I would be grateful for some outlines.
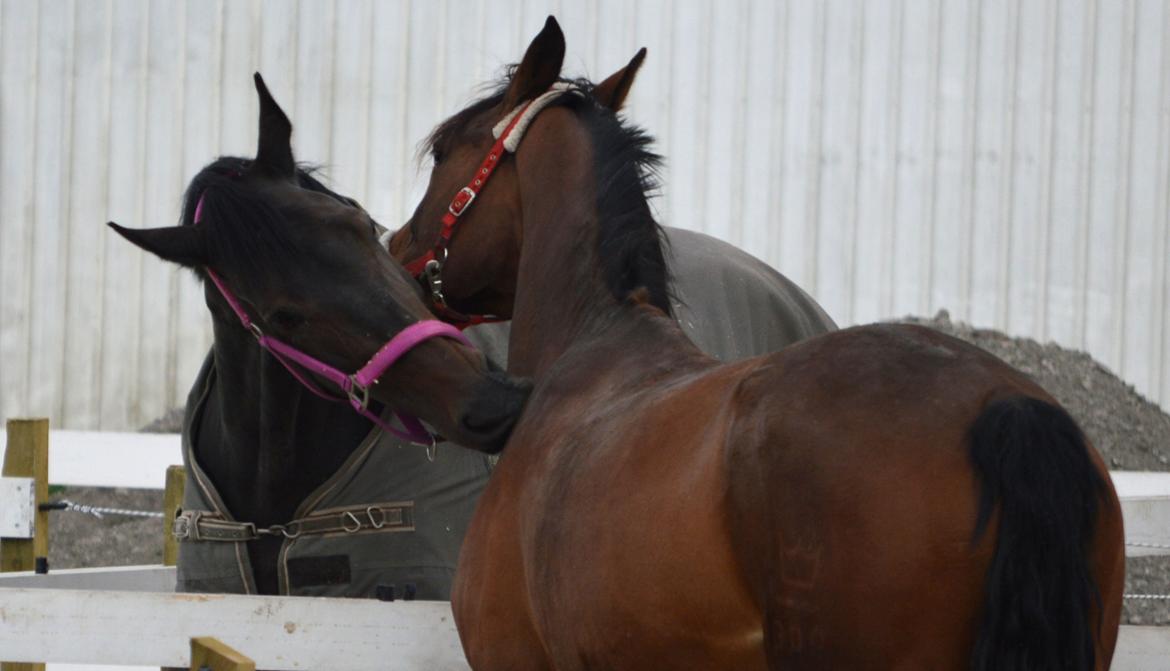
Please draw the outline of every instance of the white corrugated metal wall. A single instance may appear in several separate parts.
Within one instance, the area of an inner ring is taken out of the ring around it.
[[[929,0],[647,1],[609,0],[217,1],[69,0],[35,3],[1,0],[0,19],[0,416],[47,413],[59,427],[134,428],[182,401],[211,336],[194,278],[149,257],[106,231],[107,218],[135,227],[174,223],[182,187],[200,166],[219,153],[252,153],[256,107],[249,73],[259,69],[296,124],[295,147],[301,159],[325,163],[338,190],[357,197],[385,224],[402,221],[418,196],[421,178],[412,160],[416,145],[433,124],[465,103],[503,64],[517,59],[548,13],[557,14],[568,38],[567,72],[601,78],[646,45],[651,53],[633,91],[628,115],[654,132],[669,161],[659,210],[666,223],[709,232],[745,247],[800,282],[843,324],[947,308],[957,318],[1087,350],[1165,406],[1170,400],[1170,338],[1167,333],[1170,183],[1170,3],[1163,0]]]

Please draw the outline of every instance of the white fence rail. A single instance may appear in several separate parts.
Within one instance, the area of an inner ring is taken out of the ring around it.
[[[258,668],[294,670],[328,668],[337,671],[464,671],[467,667],[447,602],[382,602],[354,599],[172,594],[140,592],[13,588],[0,590],[6,615],[0,619],[0,657],[12,661],[185,667],[189,660],[189,638],[212,635],[255,660]],[[1170,627],[1122,626],[1112,669],[1116,671],[1165,671],[1170,654]]]
[[[504,65],[517,59],[548,13],[557,14],[568,38],[567,72],[602,78],[646,45],[650,54],[633,90],[627,113],[655,134],[668,160],[659,208],[664,222],[713,234],[749,249],[809,289],[842,325],[946,308],[961,320],[1085,349],[1165,407],[1170,397],[1170,3],[1160,0],[639,0],[499,0],[491,3],[456,0],[368,0],[113,2],[0,0],[0,416],[53,416],[64,428],[129,430],[180,404],[210,341],[209,320],[195,280],[106,232],[107,218],[135,227],[174,223],[182,188],[202,164],[219,154],[253,151],[256,103],[249,74],[260,69],[294,121],[298,157],[327,165],[335,184],[391,227],[407,218],[421,186],[411,155],[433,124],[459,107]]]
[[[447,602],[382,602],[360,599],[173,594],[135,592],[40,589],[4,589],[3,598],[4,617],[0,621],[0,656],[6,661],[17,661],[187,667],[190,660],[190,637],[212,636],[252,658],[260,669],[333,669],[337,671],[466,671],[467,666]]]
[[[159,666],[186,666],[191,636],[212,635],[254,659],[260,668],[283,669],[333,668],[342,671],[373,669],[467,669],[447,602],[378,602],[369,600],[172,594],[176,570],[162,565],[51,571],[47,576],[28,573],[0,574],[0,656],[4,661]],[[50,481],[60,484],[160,488],[163,479],[124,468],[128,463],[151,463],[143,469],[157,474],[179,460],[177,436],[53,431],[50,438]],[[1113,472],[1113,479],[1122,500],[1129,556],[1170,553],[1170,473]],[[1170,627],[1128,627],[1123,627],[1113,669],[1120,671],[1165,671],[1170,654]]]
[[[62,485],[154,489],[163,489],[165,485],[165,472],[168,465],[183,464],[179,434],[124,433],[97,431],[54,430],[50,431],[49,483]],[[0,463],[2,463],[7,441],[6,434],[0,430]]]

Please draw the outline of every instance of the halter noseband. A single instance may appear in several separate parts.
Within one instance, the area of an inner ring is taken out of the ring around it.
[[[501,321],[504,319],[488,315],[465,315],[449,307],[443,293],[442,270],[448,258],[449,248],[460,217],[464,214],[484,187],[506,152],[515,153],[521,140],[537,114],[563,95],[582,93],[574,84],[558,82],[542,95],[515,108],[492,129],[496,140],[469,183],[455,194],[442,218],[439,237],[432,249],[404,266],[429,292],[433,306],[440,317],[446,321],[455,323],[460,330],[477,324]]]
[[[416,346],[432,338],[443,337],[454,339],[468,346],[472,346],[460,330],[446,323],[433,319],[423,320],[410,325],[381,347],[362,368],[352,374],[348,374],[313,357],[276,338],[266,335],[250,317],[238,299],[215,272],[209,268],[204,268],[207,274],[239,319],[242,325],[256,337],[258,344],[270,353],[303,385],[312,393],[324,399],[339,402],[343,400],[328,393],[295,366],[301,367],[332,382],[345,394],[354,410],[391,434],[417,444],[427,446],[429,459],[434,460],[434,449],[438,439],[426,429],[416,417],[394,411],[404,429],[397,428],[368,409],[369,387],[400,358]],[[194,215],[194,224],[201,222],[204,198],[201,194]]]

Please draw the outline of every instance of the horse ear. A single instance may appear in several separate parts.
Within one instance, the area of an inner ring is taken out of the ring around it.
[[[256,159],[253,166],[273,176],[290,178],[295,177],[295,164],[291,148],[292,124],[271,95],[259,72],[253,75],[260,102],[259,123],[259,138]]]
[[[504,107],[510,110],[518,105],[547,91],[558,79],[563,62],[565,51],[565,43],[564,36],[555,18],[549,16],[541,32],[533,39],[512,78],[504,97]]]
[[[614,112],[619,111],[623,105],[636,76],[648,52],[643,46],[628,64],[594,87],[592,92],[597,101]]]
[[[178,226],[144,229],[127,229],[113,222],[108,222],[108,226],[131,243],[165,260],[189,267],[207,266],[207,257],[201,230],[193,226]]]

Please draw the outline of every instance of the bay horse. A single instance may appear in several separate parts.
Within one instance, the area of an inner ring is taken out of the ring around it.
[[[467,658],[475,669],[1103,669],[1109,666],[1118,633],[1124,573],[1123,530],[1119,502],[1104,464],[1069,415],[1030,378],[976,347],[925,328],[898,324],[857,327],[809,339],[769,355],[730,364],[717,363],[690,343],[673,320],[660,234],[646,201],[654,164],[647,134],[623,122],[606,102],[616,87],[561,79],[564,37],[552,17],[496,91],[444,121],[431,138],[436,167],[414,218],[389,244],[398,257],[460,268],[459,284],[512,316],[508,372],[533,379],[536,385],[477,509],[463,546],[451,601]],[[358,314],[337,312],[329,321],[345,325]],[[459,230],[438,221],[452,211]],[[473,236],[480,244],[452,244]]]
[[[254,160],[223,156],[201,170],[187,188],[180,226],[133,230],[110,224],[124,238],[163,259],[191,268],[202,282],[214,329],[214,345],[188,410],[193,457],[223,500],[227,521],[278,531],[297,515],[298,506],[351,459],[359,445],[378,436],[374,421],[332,398],[323,398],[297,380],[300,374],[315,386],[329,386],[319,373],[294,372],[256,338],[260,333],[319,357],[326,364],[344,372],[358,371],[396,332],[431,318],[417,286],[377,241],[384,230],[353,200],[332,192],[292,159],[290,123],[257,73],[255,82],[260,102],[258,150]],[[483,355],[450,338],[434,338],[413,347],[368,388],[372,401],[424,419],[450,440],[490,453],[500,450],[528,394],[528,386],[490,368]],[[291,529],[241,539],[234,551],[254,574],[241,579],[242,592],[289,593],[289,577],[281,560],[296,532]],[[454,489],[445,481],[446,490],[415,512],[414,525],[445,524],[451,508],[466,504],[443,499]],[[445,453],[461,467],[457,477],[486,479],[486,461],[459,448]],[[366,315],[342,328],[328,320],[342,302]],[[193,572],[193,543],[181,543],[180,575]],[[420,589],[419,598],[446,598],[446,584]],[[193,579],[189,586],[196,591],[223,591],[223,587]],[[187,500],[207,482],[193,480],[189,463]],[[251,328],[243,328],[233,299],[251,320]],[[424,448],[417,446],[409,455],[417,461]],[[390,543],[408,543],[401,533]],[[350,596],[374,596],[372,585],[368,591]],[[202,390],[198,412],[191,409]],[[459,546],[450,549],[452,566]],[[440,459],[431,472],[449,463]]]

